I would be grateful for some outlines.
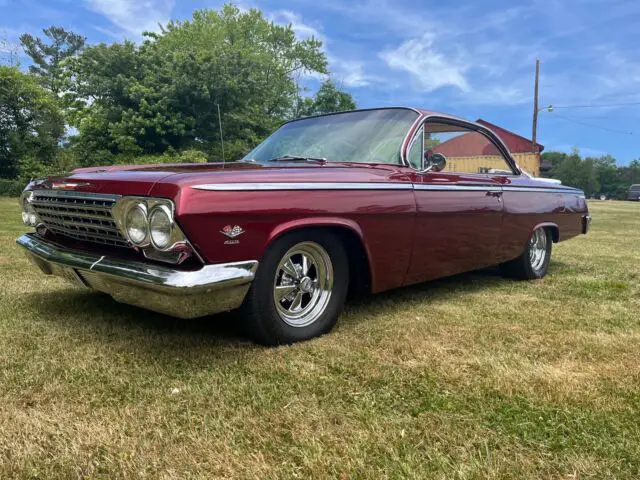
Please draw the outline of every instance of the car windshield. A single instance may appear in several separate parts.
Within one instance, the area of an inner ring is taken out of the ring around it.
[[[285,160],[324,159],[329,162],[351,162],[401,164],[400,153],[402,142],[418,115],[415,111],[397,108],[349,112],[303,119],[285,124],[247,155],[242,160],[265,163],[270,161]]]

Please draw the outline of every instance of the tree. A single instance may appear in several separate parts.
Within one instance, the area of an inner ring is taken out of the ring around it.
[[[334,82],[330,80],[325,80],[313,98],[306,98],[301,100],[298,106],[298,117],[352,110],[356,108],[356,103],[351,94],[340,90],[336,86]]]
[[[600,186],[600,193],[604,194],[608,197],[617,195],[620,187],[620,173],[617,167],[615,158],[610,155],[606,155],[601,157],[593,159],[597,175],[597,179]]]
[[[42,31],[49,40],[49,44],[40,38],[26,33],[20,36],[21,43],[26,53],[31,57],[33,64],[29,66],[29,71],[41,79],[42,85],[56,96],[67,89],[69,82],[65,65],[67,59],[79,53],[85,45],[86,37],[76,34],[61,27],[52,26]]]
[[[36,164],[45,167],[53,163],[59,142],[64,133],[64,122],[56,101],[41,87],[33,76],[21,72],[15,67],[0,66],[0,178],[17,178],[21,172],[21,166],[26,165],[33,171]]]
[[[19,56],[20,46],[12,42],[8,39],[6,34],[3,33],[0,37],[0,63],[12,67],[20,67],[20,61]]]
[[[221,110],[223,135],[228,158],[237,157],[251,148],[285,119],[292,110],[297,96],[294,76],[302,72],[326,73],[327,62],[319,41],[314,39],[298,40],[290,26],[284,27],[270,22],[257,10],[242,11],[231,5],[225,5],[220,11],[210,10],[195,11],[191,20],[170,22],[159,34],[149,33],[143,45],[128,43],[88,47],[71,62],[74,81],[73,89],[76,105],[72,123],[80,129],[75,145],[89,161],[112,162],[114,155],[160,154],[192,148],[207,152],[213,157],[220,157],[220,125],[218,117],[218,105]]]
[[[600,186],[598,182],[596,168],[594,160],[589,158],[583,160],[580,155],[579,150],[575,149],[572,153],[566,156],[562,161],[556,162],[551,171],[551,177],[561,180],[563,184],[582,189],[587,196],[591,196],[599,192]]]
[[[553,151],[548,151],[550,152],[545,152],[541,154],[541,163],[549,164],[553,167],[557,166],[561,163],[568,157],[568,153]]]
[[[630,185],[635,184],[640,184],[640,159],[635,159],[630,162],[626,167],[620,167],[620,180],[626,191]]]

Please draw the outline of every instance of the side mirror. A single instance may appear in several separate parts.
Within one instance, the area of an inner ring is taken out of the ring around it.
[[[443,154],[439,153],[435,153],[429,154],[426,151],[425,156],[424,167],[422,173],[430,172],[431,171],[438,172],[444,169],[447,163],[446,158]]]

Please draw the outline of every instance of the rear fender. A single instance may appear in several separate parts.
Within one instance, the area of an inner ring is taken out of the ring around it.
[[[560,236],[560,232],[559,228],[557,224],[552,222],[542,222],[537,224],[536,224],[529,234],[527,240],[530,238],[534,231],[540,228],[550,228],[552,235],[552,239],[554,243],[558,243]]]

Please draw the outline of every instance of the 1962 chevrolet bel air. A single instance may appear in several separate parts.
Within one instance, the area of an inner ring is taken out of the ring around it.
[[[70,176],[33,181],[22,195],[23,221],[36,230],[16,240],[44,273],[62,276],[79,285],[107,293],[118,301],[186,319],[239,308],[241,318],[256,341],[267,344],[297,342],[325,333],[335,325],[349,289],[377,292],[498,264],[506,275],[520,279],[537,279],[546,275],[553,244],[587,232],[590,220],[584,194],[576,189],[537,180],[523,174],[500,139],[486,127],[444,114],[409,108],[382,108],[311,117],[286,123],[239,162],[184,165],[124,166],[77,169]]]

